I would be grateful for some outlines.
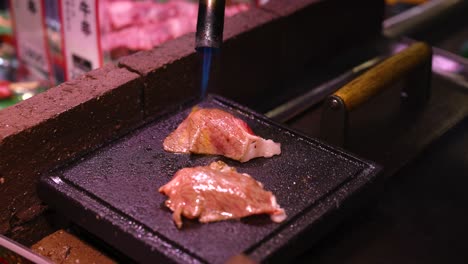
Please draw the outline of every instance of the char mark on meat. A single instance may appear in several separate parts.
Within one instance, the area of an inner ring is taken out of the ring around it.
[[[250,127],[242,120],[224,111],[217,109],[201,109],[197,108],[191,112],[187,118],[165,139],[163,144],[166,151],[181,153],[191,153],[221,155],[243,162],[259,157],[270,157],[281,154],[281,145],[270,140],[267,140],[255,135]]]

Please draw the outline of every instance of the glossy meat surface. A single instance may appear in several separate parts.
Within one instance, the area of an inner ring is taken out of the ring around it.
[[[270,192],[263,189],[263,185],[251,177],[247,174],[238,173],[235,168],[229,166],[220,160],[203,167],[185,168],[178,171],[170,182],[160,188],[159,191],[169,197],[165,204],[173,211],[173,218],[175,223],[178,228],[182,228],[182,220],[181,216],[191,219],[199,218],[200,222],[204,223],[230,219],[238,219],[246,216],[258,214],[270,214],[272,220],[276,222],[282,222],[286,217],[285,211],[277,204],[275,196]]]
[[[166,151],[182,153],[192,153],[222,155],[232,159],[244,162],[257,157],[270,157],[281,154],[281,145],[270,140],[267,140],[255,135],[248,125],[245,122],[226,112],[218,109],[195,109],[189,115],[178,127],[178,128],[165,139],[163,144]]]

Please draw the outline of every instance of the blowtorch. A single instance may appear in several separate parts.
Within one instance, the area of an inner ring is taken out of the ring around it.
[[[202,55],[202,67],[201,90],[201,97],[204,98],[207,92],[211,68],[212,54],[220,49],[223,39],[225,4],[225,0],[200,0],[199,4],[197,24],[195,49]]]
[[[199,3],[198,15],[196,33],[196,50],[199,51],[204,48],[211,48],[220,49],[223,39],[224,18],[225,8],[225,0],[200,0]]]

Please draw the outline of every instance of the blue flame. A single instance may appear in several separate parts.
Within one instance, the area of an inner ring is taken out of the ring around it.
[[[207,92],[210,74],[212,58],[212,54],[213,54],[212,48],[203,48],[201,50],[203,58],[202,72],[201,89],[201,95],[203,99],[205,97]]]

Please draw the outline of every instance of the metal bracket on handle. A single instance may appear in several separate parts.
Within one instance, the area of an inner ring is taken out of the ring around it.
[[[325,100],[321,118],[320,131],[320,137],[324,140],[335,145],[345,147],[349,128],[349,114],[354,110],[386,89],[391,89],[395,83],[404,80],[405,84],[403,91],[406,95],[405,104],[411,107],[420,108],[427,103],[430,97],[430,92],[432,68],[432,48],[425,43],[417,42],[399,53],[389,58],[363,74],[344,86]]]

